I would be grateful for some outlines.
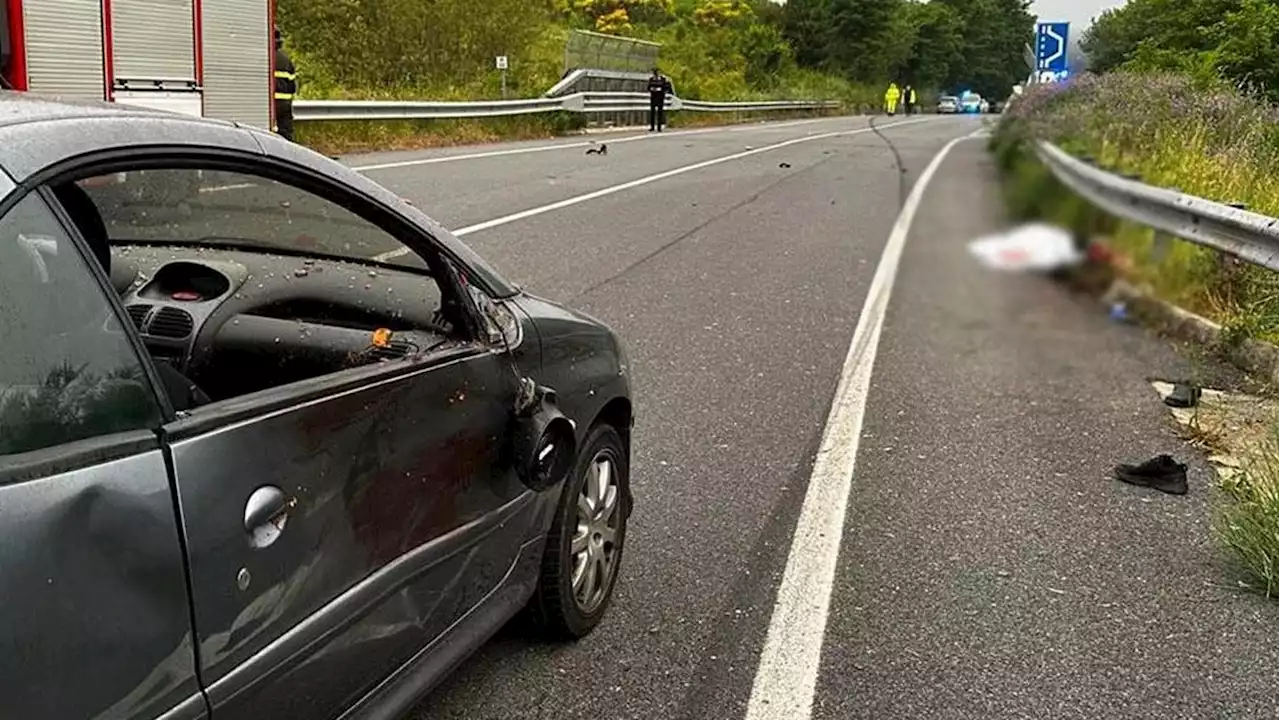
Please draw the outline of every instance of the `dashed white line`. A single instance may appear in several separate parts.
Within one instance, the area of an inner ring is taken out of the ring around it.
[[[809,720],[819,673],[822,647],[871,377],[886,310],[907,236],[927,186],[952,148],[970,136],[951,140],[934,157],[918,179],[903,206],[888,239],[870,287],[843,366],[792,541],[784,574],[778,592],[747,708],[746,720]]]
[[[575,196],[549,204],[528,209],[454,230],[452,234],[459,237],[568,207],[693,171],[758,154],[802,143],[837,137],[849,136],[872,132],[871,127],[808,135],[687,165]],[[383,262],[411,253],[409,247],[401,247],[376,255],[372,259]],[[877,126],[877,130],[930,121],[929,117]]]
[[[648,133],[589,141],[559,143],[507,149],[370,164],[351,167],[356,171],[365,172],[470,160],[526,154],[587,147],[603,143],[616,144],[647,140],[705,134],[790,127],[799,125],[815,123],[834,118],[818,118],[758,125],[702,128],[660,133]]]

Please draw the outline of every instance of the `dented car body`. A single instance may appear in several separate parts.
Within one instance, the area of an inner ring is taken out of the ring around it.
[[[0,581],[6,718],[381,718],[399,715],[511,617],[524,610],[540,629],[558,637],[583,638],[602,620],[617,577],[630,507],[631,392],[625,351],[601,322],[515,288],[440,225],[374,182],[320,155],[256,129],[119,106],[67,103],[0,93],[0,352]]]

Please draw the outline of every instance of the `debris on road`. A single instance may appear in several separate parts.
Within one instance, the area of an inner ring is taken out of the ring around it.
[[[1183,495],[1187,493],[1186,465],[1178,462],[1165,453],[1137,465],[1127,464],[1117,465],[1114,469],[1114,475],[1117,480],[1140,487],[1146,487],[1170,494]]]
[[[1029,223],[1002,233],[986,236],[970,242],[967,249],[988,268],[1001,271],[1050,271],[1080,264],[1083,260],[1082,254],[1076,248],[1071,234],[1065,229],[1045,223]]]
[[[1177,408],[1189,408],[1195,406],[1199,401],[1201,394],[1201,389],[1197,386],[1187,383],[1176,383],[1169,394],[1165,395],[1163,400],[1166,405]]]
[[[778,164],[780,168],[787,169],[791,168],[790,164],[786,162],[782,162]]]
[[[1128,322],[1131,317],[1127,305],[1122,302],[1115,302],[1110,305],[1109,310],[1109,316],[1113,321],[1120,322]]]
[[[1176,421],[1182,426],[1188,439],[1209,452],[1209,461],[1217,468],[1219,476],[1228,480],[1241,466],[1241,459],[1249,454],[1250,450],[1264,444],[1267,438],[1274,440],[1273,430],[1280,404],[1275,396],[1262,397],[1239,393],[1229,393],[1210,388],[1195,387],[1195,401],[1192,406],[1183,406],[1170,401],[1181,383],[1153,380],[1151,384]]]
[[[607,144],[602,144],[597,148],[587,148],[585,155],[599,155],[603,156],[607,155],[608,151]]]

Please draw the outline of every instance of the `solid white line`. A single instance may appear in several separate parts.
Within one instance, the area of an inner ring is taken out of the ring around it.
[[[920,176],[906,200],[893,227],[872,280],[841,373],[790,548],[747,709],[746,720],[809,720],[820,667],[821,652],[864,414],[881,330],[904,244],[926,188],[949,151],[967,137],[953,139],[938,152]]]
[[[529,218],[693,171],[758,154],[805,142],[872,132],[872,127],[808,135],[679,167],[616,185],[607,187],[552,203],[518,212],[454,230],[452,234],[458,237]],[[412,251],[407,247],[399,248],[373,256],[374,260],[385,261],[408,254]],[[877,126],[877,130],[929,121],[932,118],[922,118]]]
[[[651,139],[669,138],[720,132],[733,132],[788,127],[819,122],[839,118],[818,118],[793,121],[745,126],[740,125],[693,129],[680,131],[638,134],[616,138],[579,142],[557,143],[527,147],[506,149],[373,164],[351,167],[355,171],[364,172],[427,165],[458,161],[526,154],[567,149],[582,148],[604,143],[618,144]]]

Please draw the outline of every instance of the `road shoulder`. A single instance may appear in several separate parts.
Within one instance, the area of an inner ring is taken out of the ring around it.
[[[814,718],[1126,717],[1273,717],[1275,713],[1277,604],[1234,589],[1209,536],[1212,469],[1181,442],[1147,378],[1184,376],[1191,370],[1172,348],[1141,330],[1112,324],[1098,308],[1040,277],[990,274],[970,259],[963,243],[1001,226],[998,183],[980,142],[958,146],[934,180],[909,239],[876,360],[827,632]],[[1164,451],[1190,463],[1191,494],[1175,498],[1118,484],[1107,476],[1113,463],[1138,462]]]

